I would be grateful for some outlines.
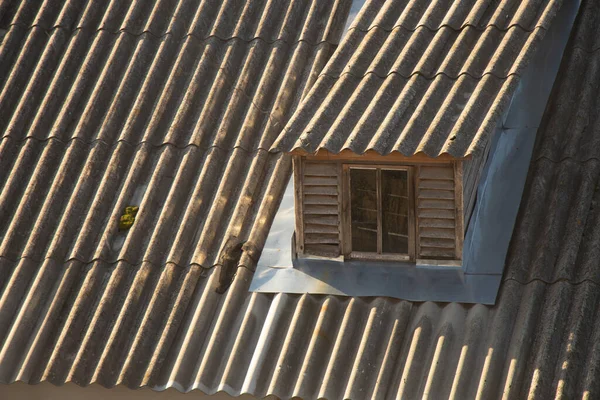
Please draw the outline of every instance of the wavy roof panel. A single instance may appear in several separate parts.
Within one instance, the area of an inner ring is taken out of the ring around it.
[[[224,148],[173,145],[167,142],[139,142],[88,140],[5,136],[0,143],[0,235],[3,251],[13,251],[3,243],[8,237],[20,249],[13,259],[0,254],[0,383],[15,381],[115,385],[228,393],[311,398],[505,398],[509,399],[600,398],[600,246],[600,162],[600,97],[600,60],[599,1],[583,1],[538,138],[498,300],[494,306],[407,302],[394,299],[248,293],[253,268],[240,268],[226,293],[218,293],[220,267],[209,268],[216,256],[205,257],[206,264],[190,263],[196,254],[216,253],[229,232],[239,232],[260,249],[290,172],[289,158],[270,155],[260,147],[254,154],[231,144]],[[148,115],[125,106],[101,108],[102,120],[115,113],[115,127],[124,126],[128,118],[160,121],[157,101],[168,88],[166,76],[143,74],[139,79],[149,85]],[[140,217],[124,239],[94,242],[115,232],[111,216],[141,198]],[[38,99],[34,108],[0,108],[1,115],[37,115],[53,81],[41,79],[42,89],[29,92]],[[34,100],[23,91],[39,72],[43,45],[34,58],[19,91],[12,93],[16,103]],[[128,257],[87,257],[113,244]],[[171,70],[178,57],[158,57],[159,71]],[[25,46],[7,49],[5,35],[0,51],[18,58]],[[124,84],[120,95],[138,96],[139,86]],[[108,86],[96,74],[81,87]],[[95,69],[105,70],[109,57],[102,52]],[[64,81],[70,94],[79,76],[74,74]],[[37,32],[30,28],[17,43],[21,44]],[[83,114],[73,113],[70,134]],[[242,265],[251,266],[251,256],[244,252]],[[320,68],[315,60],[302,76]],[[170,73],[176,82],[191,75]],[[118,59],[134,63],[134,52]],[[180,265],[172,261],[171,252],[185,261]],[[91,90],[81,99],[86,104],[92,99]],[[174,45],[169,54],[179,54],[178,41]],[[59,64],[67,61],[66,53],[60,53]],[[86,57],[90,41],[81,45]],[[108,98],[119,98],[117,89]],[[62,34],[57,28],[48,35]],[[22,119],[33,124],[34,117]]]
[[[459,158],[475,155],[482,148],[509,104],[524,69],[560,6],[561,0],[489,1],[484,0],[430,1],[408,0],[370,0],[365,5],[303,104],[294,114],[273,146],[272,151],[300,150],[311,154],[322,149],[335,153],[348,150],[358,154],[371,150],[383,155],[398,152],[407,156],[421,153],[433,157],[447,154]]]
[[[8,29],[0,44],[0,178],[0,258],[16,261],[24,258],[35,260],[127,262],[136,266],[145,261],[157,266],[172,263],[185,267],[193,263],[209,268],[215,264],[227,235],[247,241],[262,203],[270,201],[274,188],[268,185],[275,173],[285,181],[290,162],[266,151],[336,46],[351,3],[347,1],[242,2],[234,1],[165,0],[145,1],[92,1],[3,3],[2,25]],[[118,232],[118,219],[125,206],[132,204],[141,206],[134,227],[126,233]]]
[[[337,46],[351,5],[351,0],[243,1],[225,0],[0,1],[0,381],[47,379],[75,380],[104,364],[111,369],[123,361],[122,345],[132,346],[138,328],[146,332],[140,350],[149,362],[155,354],[146,340],[159,340],[168,352],[171,342],[159,333],[182,325],[191,296],[207,284],[229,238],[248,243],[240,265],[252,268],[292,168],[289,157],[269,154],[268,149]],[[119,219],[127,205],[140,207],[134,225],[127,231],[119,231]],[[151,314],[132,304],[143,298],[160,307],[169,304],[175,314],[164,308]],[[120,308],[126,298],[130,307],[116,330],[109,327],[118,320],[104,317]],[[156,330],[149,334],[144,315]],[[145,374],[138,363],[136,374]],[[106,360],[108,353],[121,354]]]

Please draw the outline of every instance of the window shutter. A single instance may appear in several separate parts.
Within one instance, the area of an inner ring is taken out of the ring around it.
[[[332,257],[340,256],[340,208],[339,193],[340,189],[339,184],[339,165],[334,163],[304,162],[302,183],[303,187],[302,195],[303,213],[304,254]]]
[[[454,165],[450,164],[437,166],[420,166],[416,183],[417,193],[417,258],[426,259],[456,259],[456,251],[457,247],[456,238],[456,203]]]

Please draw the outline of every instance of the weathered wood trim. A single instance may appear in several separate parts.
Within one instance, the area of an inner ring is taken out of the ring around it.
[[[377,253],[378,255],[382,254],[383,240],[382,213],[383,215],[382,206],[382,192],[381,169],[376,169],[376,186],[377,208]]]
[[[414,180],[415,184],[414,199],[414,205],[413,209],[415,212],[415,224],[414,228],[415,244],[415,258],[418,258],[421,253],[421,242],[419,233],[420,219],[419,213],[417,209],[418,204],[418,200],[421,188],[420,180],[421,170],[421,165],[415,166],[415,176]]]
[[[341,193],[342,193],[342,212],[341,216],[342,224],[341,230],[342,240],[342,253],[345,259],[350,258],[351,252],[351,240],[350,203],[351,200],[350,195],[350,182],[349,165],[345,164],[342,164],[342,179],[343,185]]]
[[[343,255],[345,250],[344,234],[343,223],[343,211],[344,213],[343,204],[343,197],[344,199],[343,190],[344,186],[343,179],[344,181],[342,165],[341,163],[336,163],[337,172],[338,178],[337,195],[338,201],[338,225],[339,245],[339,249],[340,255]]]
[[[418,166],[408,168],[408,192],[409,208],[408,212],[409,218],[409,233],[408,254],[410,260],[415,260],[418,253],[416,253],[417,230],[416,219],[416,214],[415,210],[416,206],[416,197],[415,176],[416,178],[415,172],[418,168]]]
[[[365,162],[371,163],[375,162],[384,163],[400,163],[405,164],[434,163],[443,163],[447,164],[458,159],[447,154],[440,155],[439,157],[429,157],[422,153],[416,154],[410,157],[405,156],[400,153],[396,152],[383,156],[374,151],[370,150],[362,154],[357,154],[349,150],[343,150],[338,154],[334,154],[326,150],[320,150],[315,154],[309,154],[301,150],[295,150],[290,153],[293,155],[299,155],[311,161],[324,160],[334,161],[339,160],[346,162],[358,163]],[[470,155],[464,159],[471,159]]]
[[[295,199],[295,223],[296,235],[295,239],[296,247],[295,251],[297,256],[300,256],[304,254],[304,223],[303,218],[304,214],[303,203],[303,182],[302,178],[303,174],[303,167],[304,159],[299,156],[293,156],[292,160],[293,164],[294,189]]]
[[[464,236],[464,221],[463,198],[463,165],[462,161],[454,161],[455,205],[455,240],[456,246],[455,251],[457,260],[462,260]]]

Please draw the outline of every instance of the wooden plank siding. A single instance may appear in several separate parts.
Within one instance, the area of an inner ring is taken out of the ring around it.
[[[303,159],[298,156],[293,156],[292,160],[293,164],[294,193],[295,197],[295,251],[298,256],[304,253],[304,225],[303,196],[302,178],[303,174]]]

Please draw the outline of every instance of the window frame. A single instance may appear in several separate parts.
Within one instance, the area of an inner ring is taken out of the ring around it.
[[[415,201],[415,171],[418,166],[404,165],[376,164],[342,163],[343,184],[342,191],[342,227],[341,232],[342,240],[341,244],[342,248],[341,251],[345,259],[391,261],[416,262],[416,234]],[[408,209],[408,254],[392,253],[383,253],[382,211],[381,174],[381,170],[399,170],[407,172],[408,192],[408,198],[409,202]],[[362,252],[352,251],[351,193],[350,171],[353,169],[376,170],[377,206],[377,224],[378,228],[377,239],[377,244],[378,252]]]

